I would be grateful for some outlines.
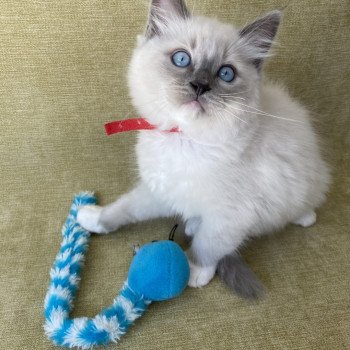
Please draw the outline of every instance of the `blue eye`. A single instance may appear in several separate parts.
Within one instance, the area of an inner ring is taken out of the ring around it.
[[[230,66],[223,66],[219,69],[218,73],[218,77],[221,79],[226,82],[231,82],[233,81],[235,77],[235,73],[234,69]]]
[[[190,65],[191,61],[191,59],[188,53],[184,51],[176,51],[172,56],[172,61],[175,66],[179,67],[184,68]]]

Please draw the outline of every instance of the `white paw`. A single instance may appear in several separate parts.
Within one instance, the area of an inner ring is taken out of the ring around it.
[[[101,214],[103,208],[101,206],[93,205],[90,205],[79,208],[77,215],[77,222],[85,229],[90,232],[99,233],[108,233],[109,231],[105,228],[103,226],[100,222],[100,218]]]
[[[299,220],[294,221],[294,224],[299,225],[303,227],[308,227],[314,225],[316,221],[316,214],[313,210],[312,212],[310,212],[298,219]]]
[[[208,284],[215,274],[216,268],[215,266],[200,266],[194,265],[189,259],[190,271],[190,278],[188,284],[188,286],[197,288],[202,287]]]

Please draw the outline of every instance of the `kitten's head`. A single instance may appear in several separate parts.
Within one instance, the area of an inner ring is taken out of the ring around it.
[[[210,128],[220,125],[240,122],[240,116],[246,105],[254,106],[259,94],[259,84],[261,69],[277,31],[281,16],[280,11],[274,11],[239,30],[230,25],[221,23],[215,20],[191,15],[182,0],[152,0],[148,24],[145,34],[140,37],[131,61],[129,73],[129,87],[134,104],[141,115],[161,128],[167,128],[177,126],[185,130],[193,128]]]

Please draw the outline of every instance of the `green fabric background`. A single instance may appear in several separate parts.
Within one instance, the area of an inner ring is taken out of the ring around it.
[[[0,221],[0,349],[54,349],[43,333],[43,300],[48,283],[48,272],[59,247],[61,226],[65,219],[73,195],[80,190],[97,190],[101,203],[107,203],[132,187],[136,179],[133,147],[136,135],[128,134],[107,138],[103,130],[104,122],[122,117],[134,116],[126,88],[126,69],[136,35],[143,30],[147,14],[147,1],[110,0],[60,1],[47,1],[0,0],[0,184],[1,188]],[[325,154],[334,171],[334,183],[327,202],[318,212],[318,224],[308,229],[291,226],[282,232],[248,243],[243,253],[252,268],[264,283],[268,291],[266,298],[256,302],[249,302],[232,295],[217,278],[204,289],[188,289],[176,300],[154,304],[120,342],[118,349],[350,349],[350,266],[349,262],[350,186],[349,166],[350,122],[350,76],[349,61],[350,39],[350,4],[348,0],[277,1],[269,0],[198,0],[189,4],[198,13],[209,15],[240,25],[266,11],[289,3],[278,37],[275,56],[265,68],[268,76],[285,84],[295,96],[312,110],[315,125],[324,143]],[[172,220],[160,220],[126,227],[115,234],[93,238],[75,311],[76,316],[92,316],[111,302],[125,278],[131,258],[130,244],[165,237],[172,224]]]

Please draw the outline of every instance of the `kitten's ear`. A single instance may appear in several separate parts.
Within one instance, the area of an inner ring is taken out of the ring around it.
[[[251,59],[256,68],[260,70],[265,58],[269,56],[268,53],[278,29],[282,16],[282,12],[278,10],[275,10],[268,13],[264,16],[260,18],[249,24],[240,30],[239,35],[247,44],[246,48]]]
[[[184,0],[152,0],[149,14],[149,18],[147,27],[145,35],[148,39],[156,35],[160,35],[162,32],[162,28],[166,27],[168,21],[172,19],[179,18],[189,18],[190,14],[185,4]]]

